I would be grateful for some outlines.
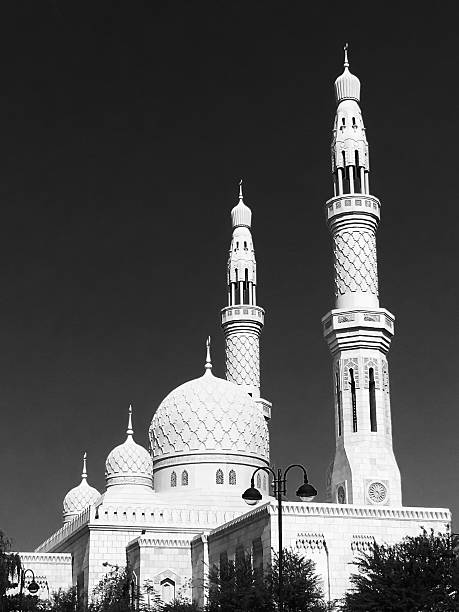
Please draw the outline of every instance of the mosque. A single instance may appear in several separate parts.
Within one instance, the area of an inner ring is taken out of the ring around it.
[[[261,396],[259,346],[265,312],[257,301],[257,276],[254,246],[251,232],[252,212],[244,202],[241,184],[238,202],[231,212],[232,236],[227,269],[227,304],[220,313],[225,342],[225,380],[213,375],[209,342],[202,374],[170,392],[154,413],[149,431],[150,450],[135,443],[132,410],[127,411],[126,440],[109,452],[106,462],[106,488],[102,494],[88,484],[85,455],[81,483],[67,493],[63,502],[63,525],[33,552],[21,553],[24,566],[34,570],[38,583],[54,590],[75,584],[81,597],[87,600],[109,566],[131,566],[139,592],[149,583],[165,602],[181,595],[204,604],[208,569],[250,550],[254,566],[267,568],[278,545],[278,510],[267,473],[259,469],[254,484],[261,494],[260,504],[248,508],[241,496],[256,469],[269,466],[269,425],[272,404]],[[333,408],[335,419],[335,455],[327,476],[327,503],[283,501],[283,544],[314,560],[327,600],[339,598],[349,586],[350,562],[375,541],[393,543],[424,528],[442,531],[450,529],[451,515],[448,509],[402,506],[401,479],[392,445],[389,373],[387,357],[394,330],[394,314],[379,305],[376,239],[382,203],[370,193],[368,145],[360,105],[360,80],[350,72],[346,50],[343,73],[335,80],[336,110],[331,149],[334,196],[325,203],[325,217],[332,236],[335,307],[322,318],[323,334],[332,355]]]

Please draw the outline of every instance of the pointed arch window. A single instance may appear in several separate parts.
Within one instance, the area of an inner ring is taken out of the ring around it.
[[[261,476],[259,472],[257,475],[257,488],[260,489],[261,487]]]
[[[349,369],[350,380],[350,384],[352,404],[352,410],[353,428],[353,432],[357,432],[358,423],[357,422],[357,418],[356,395],[356,387],[353,368]]]
[[[177,485],[177,475],[175,471],[174,470],[171,474],[171,487],[176,487]]]
[[[338,436],[342,436],[342,415],[341,396],[340,383],[339,378],[339,374],[337,373],[335,374],[336,378],[336,403],[337,409],[338,431]]]
[[[371,366],[369,369],[369,393],[370,415],[370,420],[371,432],[377,432],[377,423],[376,404],[375,381],[374,374],[374,370]]]
[[[222,484],[224,483],[224,479],[223,472],[221,469],[218,469],[216,473],[216,484]]]
[[[188,472],[185,470],[183,470],[181,477],[181,482],[182,486],[188,486],[189,481]]]
[[[229,473],[229,484],[232,485],[236,485],[236,473],[232,468]]]

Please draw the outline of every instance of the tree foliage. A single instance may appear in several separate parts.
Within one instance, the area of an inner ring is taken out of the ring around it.
[[[247,554],[211,570],[209,578],[210,583],[208,612],[273,612],[279,609],[279,557],[275,553],[273,566],[264,577],[261,570],[253,569],[251,556]],[[284,612],[321,612],[327,609],[323,599],[319,579],[315,573],[315,567],[313,561],[304,558],[292,550],[284,549],[283,554],[283,590]]]
[[[435,535],[433,530],[429,533],[425,529],[421,535],[414,537],[407,537],[401,542],[391,546],[374,544],[372,549],[355,562],[359,572],[351,576],[352,589],[344,598],[343,611],[349,612],[452,612],[459,609],[459,561],[457,551],[459,542],[457,537],[446,534]]]
[[[89,612],[130,612],[132,595],[131,589],[132,581],[132,575],[129,568],[112,568],[106,575],[95,587],[92,594],[92,600],[89,606]]]
[[[306,559],[292,550],[283,549],[283,588],[284,612],[301,612],[306,611],[317,612],[326,610],[322,591],[319,578],[315,572],[315,563],[310,559]],[[276,553],[274,557],[274,561],[271,574],[267,578],[270,583],[270,590],[277,607],[279,600],[279,555]]]
[[[2,530],[0,530],[0,612],[4,612],[12,607],[10,605],[11,601],[6,592],[11,588],[13,584],[18,584],[20,580],[21,566],[21,560],[18,554],[10,552],[11,547],[11,543]]]

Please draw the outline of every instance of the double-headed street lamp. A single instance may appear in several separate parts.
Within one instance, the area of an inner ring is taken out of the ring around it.
[[[279,612],[283,612],[283,552],[282,529],[282,496],[286,495],[287,487],[287,474],[291,468],[296,467],[300,468],[303,472],[303,484],[299,486],[296,492],[297,496],[303,501],[311,501],[317,495],[317,491],[308,481],[306,469],[301,464],[291,464],[282,472],[281,468],[277,468],[277,473],[270,467],[265,466],[257,468],[253,473],[251,479],[251,486],[243,493],[242,497],[247,504],[251,505],[255,505],[262,499],[262,495],[259,490],[255,488],[254,481],[255,475],[261,470],[273,475],[273,492],[278,504],[278,548],[279,586],[278,590],[279,604]]]

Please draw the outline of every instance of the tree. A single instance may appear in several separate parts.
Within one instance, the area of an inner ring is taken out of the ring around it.
[[[92,593],[92,600],[89,606],[90,612],[131,612],[131,597],[132,575],[129,568],[114,568],[108,572],[104,578],[97,584]]]
[[[320,580],[315,571],[315,563],[310,559],[306,559],[294,551],[287,549],[283,549],[283,587],[282,591],[284,606],[284,612],[301,612],[306,611],[317,612],[321,612],[327,609],[320,584]],[[279,605],[279,556],[277,552],[274,556],[274,561],[271,574],[268,578],[270,584],[270,588],[277,610]]]
[[[421,535],[414,537],[409,536],[399,543],[391,546],[374,543],[372,549],[355,562],[359,572],[351,576],[352,590],[345,595],[342,609],[347,612],[451,612],[459,609],[459,561],[457,551],[459,543],[458,537],[447,534],[434,534],[433,530],[429,533],[425,529]]]
[[[250,553],[237,558],[236,562],[229,561],[218,568],[214,567],[209,576],[209,612],[273,612],[279,609],[279,561],[278,554],[274,554],[274,561],[272,567],[264,578],[261,570],[254,570]],[[323,599],[318,577],[315,573],[315,566],[312,560],[306,559],[292,550],[284,549],[283,554],[283,592],[284,612],[321,612],[327,609]]]
[[[2,530],[0,530],[0,612],[4,612],[10,608],[8,599],[7,592],[15,583],[16,587],[20,580],[21,568],[21,560],[18,554],[10,552],[11,547],[11,543]]]
[[[209,573],[209,595],[208,612],[266,612],[273,610],[271,597],[266,583],[261,572],[253,568],[250,554],[237,555],[236,561],[230,560],[213,567]]]

